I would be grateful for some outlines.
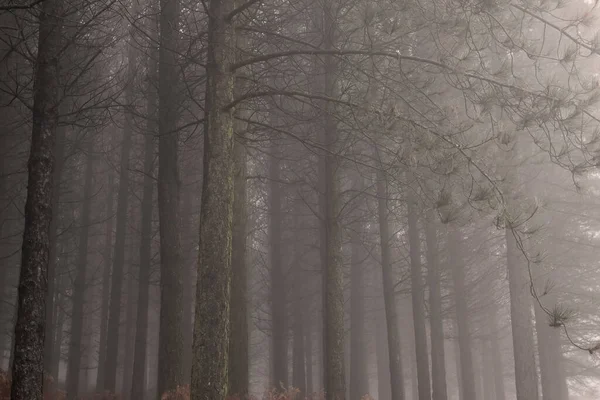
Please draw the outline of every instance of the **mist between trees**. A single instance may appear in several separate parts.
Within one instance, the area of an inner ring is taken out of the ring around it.
[[[598,9],[592,1],[518,0],[201,0],[3,0],[0,9],[0,399],[27,400],[85,399],[460,400],[591,400],[600,398],[600,276],[598,265],[600,239],[600,110]]]

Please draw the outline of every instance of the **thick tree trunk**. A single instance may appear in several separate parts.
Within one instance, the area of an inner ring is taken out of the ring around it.
[[[365,395],[369,393],[367,346],[367,339],[365,333],[366,324],[365,319],[365,276],[364,272],[365,266],[363,262],[365,258],[364,246],[361,240],[361,234],[364,228],[362,224],[355,224],[354,229],[351,234],[351,291],[350,306],[351,310],[350,323],[350,392],[350,400],[354,399],[359,400]]]
[[[28,165],[28,180],[20,275],[18,287],[17,314],[14,338],[14,354],[12,370],[11,400],[41,400],[43,395],[45,319],[46,315],[45,303],[48,290],[49,239],[52,219],[52,201],[54,157],[53,153],[58,122],[58,107],[60,100],[59,72],[58,68],[62,34],[62,0],[47,0],[42,5],[39,21],[38,51],[35,75],[32,136]]]
[[[424,295],[424,286],[422,281],[420,240],[418,228],[418,220],[416,199],[412,193],[408,193],[408,229],[411,269],[411,292],[413,313],[415,345],[417,369],[419,400],[431,400],[431,390],[427,343],[427,336],[425,324]]]
[[[384,298],[385,317],[387,329],[387,340],[389,355],[389,364],[391,380],[391,400],[403,400],[405,397],[405,392],[403,374],[397,311],[395,292],[395,283],[396,279],[393,269],[391,257],[391,243],[392,237],[389,226],[389,209],[388,200],[389,196],[386,177],[383,170],[383,165],[380,161],[380,167],[377,172],[378,221],[379,226],[381,257],[383,294]]]
[[[248,311],[247,307],[248,301],[246,254],[247,238],[247,203],[246,186],[247,172],[245,143],[236,140],[233,145],[234,149],[235,174],[234,179],[233,228],[232,237],[232,271],[231,294],[230,326],[229,359],[228,371],[229,379],[228,391],[230,395],[246,396],[249,391],[249,342]],[[233,127],[238,137],[245,137],[246,124],[237,120]]]
[[[269,208],[270,214],[269,233],[270,249],[270,264],[271,278],[270,291],[272,331],[271,336],[273,344],[273,381],[277,390],[285,391],[288,386],[288,364],[287,311],[286,286],[282,252],[282,226],[283,220],[281,178],[280,171],[281,165],[279,159],[280,155],[278,151],[279,147],[275,138],[271,147],[270,166],[269,170],[270,186]]]
[[[98,367],[96,383],[96,392],[101,393],[104,387],[107,340],[108,333],[107,330],[109,310],[111,269],[112,259],[113,216],[114,190],[113,174],[109,172],[106,205],[106,210],[105,241],[103,255],[102,300],[101,308],[100,325],[98,353]]]
[[[93,157],[94,145],[93,138],[88,138],[89,142],[87,149],[87,158],[84,181],[83,199],[80,222],[80,230],[77,261],[76,263],[77,269],[75,280],[73,285],[70,340],[68,358],[66,389],[68,399],[73,400],[77,399],[79,394],[79,379],[81,368],[82,338],[84,317],[85,293],[88,253],[89,231],[91,215],[93,180]]]
[[[133,107],[133,87],[137,64],[136,55],[133,45],[129,45],[128,54],[128,68],[127,81],[125,87],[125,101],[127,105],[124,112],[124,119],[123,136],[121,146],[119,181],[116,222],[116,227],[113,264],[111,280],[109,311],[107,330],[106,358],[104,368],[104,384],[102,389],[111,393],[115,393],[117,388],[118,359],[122,300],[122,291],[124,272],[129,195],[129,162],[132,143],[133,117],[130,107]],[[134,5],[133,15],[137,14]]]
[[[183,294],[180,219],[180,187],[177,128],[179,101],[177,92],[179,71],[177,56],[178,31],[180,9],[179,0],[161,2],[160,23],[159,86],[158,90],[159,112],[159,145],[158,198],[161,270],[160,289],[161,289],[157,394],[159,399],[165,393],[175,390],[184,383],[183,370]]]
[[[462,400],[477,400],[475,387],[472,350],[472,344],[468,311],[468,306],[466,294],[465,273],[465,269],[464,262],[460,255],[462,254],[461,243],[463,239],[458,228],[451,227],[448,238],[448,245],[454,289],[454,296],[456,312],[458,342],[460,354],[460,372],[462,395]]]
[[[131,394],[131,399],[143,400],[145,395],[146,381],[146,360],[148,336],[149,291],[152,253],[152,219],[153,215],[154,167],[156,124],[154,117],[157,111],[157,94],[152,83],[156,81],[157,71],[156,57],[148,57],[149,80],[147,102],[147,115],[149,116],[146,127],[144,153],[144,171],[143,190],[141,208],[141,229],[139,279],[139,288],[138,292],[135,342]],[[151,31],[155,31],[157,27],[153,24]],[[152,54],[157,54],[155,49]]]
[[[192,400],[211,400],[224,398],[227,392],[228,381],[227,377],[228,363],[230,291],[232,244],[232,226],[234,191],[233,121],[232,110],[227,108],[233,99],[234,81],[230,68],[235,59],[235,42],[234,27],[227,15],[235,8],[234,0],[210,0],[208,14],[207,80],[206,85],[203,184],[201,207],[198,273],[196,295],[191,393]]]
[[[531,309],[531,301],[529,289],[529,278],[524,258],[519,248],[507,218],[506,223],[507,262],[511,307],[511,319],[515,369],[517,400],[537,400],[539,396],[538,391],[538,378],[535,355]]]
[[[425,223],[425,231],[426,235],[428,272],[427,279],[429,290],[430,333],[431,349],[432,379],[432,400],[447,400],[447,388],[445,362],[444,337],[443,325],[441,292],[437,233],[434,211],[430,209],[427,213],[427,219]]]

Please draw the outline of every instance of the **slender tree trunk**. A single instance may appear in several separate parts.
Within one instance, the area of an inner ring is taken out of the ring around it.
[[[431,400],[431,390],[427,343],[427,337],[425,323],[424,296],[424,286],[422,281],[421,260],[420,240],[418,226],[417,206],[415,198],[413,194],[409,192],[408,209],[408,231],[410,252],[411,272],[411,291],[413,314],[417,370],[418,384],[419,400]]]
[[[93,157],[94,145],[93,138],[88,138],[89,142],[87,150],[87,160],[84,181],[83,199],[80,222],[81,229],[79,238],[77,262],[76,263],[77,269],[76,276],[73,287],[71,315],[71,327],[68,360],[66,390],[68,399],[73,400],[77,399],[79,394],[79,379],[81,368],[82,338],[84,318],[85,292],[87,266],[89,235],[93,190]]]
[[[564,387],[566,386],[564,370],[562,350],[560,336],[561,329],[549,326],[549,319],[547,314],[542,309],[538,303],[534,301],[537,339],[541,378],[542,396],[543,400],[568,400],[568,392],[566,398]],[[552,292],[540,297],[542,304],[550,309],[555,306],[554,295]]]
[[[481,363],[482,385],[482,400],[494,400],[494,379],[493,372],[494,372],[491,348],[491,342],[487,336],[481,340]]]
[[[307,397],[311,395],[315,392],[315,389],[313,381],[313,353],[312,326],[310,318],[307,312],[304,316],[305,318],[304,330],[305,336],[305,343],[304,341],[306,372],[306,391]]]
[[[377,368],[378,390],[378,400],[388,400],[392,398],[391,389],[392,385],[390,375],[390,369],[388,345],[386,326],[387,322],[383,311],[377,318],[376,327],[376,348]]]
[[[127,283],[127,306],[125,319],[126,323],[124,338],[124,349],[122,381],[122,387],[120,391],[122,393],[122,397],[126,400],[131,392],[132,382],[133,359],[134,355],[136,323],[136,313],[137,307],[136,303],[137,299],[136,283],[139,282],[139,274],[136,280],[135,262],[132,250],[137,247],[137,242],[131,239],[128,247],[130,255]],[[130,216],[134,215],[135,211],[131,209]]]
[[[99,340],[98,353],[98,369],[96,383],[96,392],[102,392],[104,387],[107,340],[108,333],[107,330],[109,310],[110,286],[112,255],[113,218],[114,188],[114,182],[113,174],[109,172],[106,205],[105,243],[103,254],[103,258],[102,297]]]
[[[511,307],[511,319],[514,355],[517,400],[538,400],[538,377],[536,364],[531,311],[531,302],[529,290],[529,278],[523,255],[522,255],[507,219],[506,224],[507,262]]]
[[[387,181],[383,169],[383,164],[380,160],[380,167],[377,172],[378,221],[379,225],[381,256],[383,293],[384,298],[385,316],[387,331],[387,339],[389,355],[389,364],[391,380],[391,400],[403,400],[405,397],[405,392],[403,375],[397,312],[395,292],[395,283],[396,279],[392,268],[391,251],[391,243],[392,237],[389,226],[389,211]]]
[[[462,254],[461,243],[463,239],[459,229],[451,226],[448,239],[449,254],[452,272],[452,277],[454,288],[454,296],[456,312],[457,328],[457,332],[460,355],[460,372],[462,392],[462,399],[467,400],[476,400],[476,394],[474,378],[475,374],[473,366],[472,345],[466,293],[464,262],[460,255]]]
[[[234,29],[228,16],[235,6],[234,0],[210,0],[208,14],[207,81],[206,85],[203,184],[201,207],[198,273],[196,295],[191,393],[192,400],[211,400],[224,398],[227,392],[228,381],[227,376],[228,364],[230,289],[231,275],[233,202],[234,198],[233,110],[225,108],[233,99],[234,79],[230,67],[235,57],[235,40]]]
[[[344,352],[344,313],[343,274],[341,232],[339,221],[339,183],[337,178],[338,162],[336,155],[338,143],[338,136],[337,125],[334,115],[336,106],[331,102],[324,102],[324,140],[326,152],[324,156],[324,207],[326,263],[324,274],[324,379],[326,396],[326,400],[344,400],[346,391]],[[323,40],[323,49],[328,50],[334,49],[337,31],[337,4],[332,0],[328,0],[323,2],[323,24],[322,28]],[[324,95],[329,98],[337,98],[337,67],[335,59],[332,55],[325,55],[323,68],[324,76]]]
[[[279,161],[280,155],[278,149],[277,139],[274,139],[271,149],[269,176],[270,180],[270,216],[269,231],[271,280],[270,289],[273,352],[273,381],[277,390],[285,391],[288,386],[288,352],[286,296],[286,286],[282,252],[282,226],[283,220],[281,178],[280,173],[281,165]]]
[[[132,43],[128,47],[128,66],[127,81],[125,87],[125,102],[123,135],[121,147],[120,165],[115,238],[114,254],[111,281],[111,290],[107,331],[106,359],[104,369],[104,382],[103,389],[111,393],[115,393],[117,388],[118,359],[122,300],[122,291],[124,271],[129,192],[129,162],[132,143],[133,117],[131,110],[134,98],[133,93],[137,62],[137,55]],[[137,15],[135,3],[131,15]]]
[[[157,52],[154,48],[148,60],[149,78],[147,102],[147,112],[148,118],[146,128],[144,152],[144,171],[143,190],[141,208],[141,232],[140,249],[139,288],[138,293],[135,342],[131,396],[132,400],[143,400],[145,396],[146,380],[146,360],[148,337],[148,326],[149,292],[152,253],[152,227],[154,179],[155,136],[157,132],[156,120],[152,117],[157,113],[157,94],[153,82],[156,82],[157,68],[156,56]],[[150,29],[153,33],[157,28],[155,24],[158,21],[154,21]]]
[[[249,344],[248,311],[247,307],[248,301],[246,254],[247,224],[247,203],[246,186],[247,172],[245,143],[234,141],[234,160],[235,164],[233,218],[232,247],[232,271],[231,294],[230,327],[229,356],[229,384],[228,391],[230,395],[246,396],[249,392]],[[246,130],[246,124],[240,121],[235,121],[234,128],[237,136],[243,138]]]
[[[62,0],[47,0],[42,5],[39,20],[39,31],[34,90],[32,135],[28,166],[28,180],[20,275],[18,284],[17,317],[15,327],[11,395],[11,400],[41,400],[43,396],[44,352],[46,305],[51,223],[52,219],[52,201],[54,157],[53,153],[58,122],[58,106],[60,99],[59,68],[58,70],[62,33],[62,23],[61,19],[63,4]]]
[[[431,354],[432,374],[432,400],[447,400],[447,388],[445,362],[444,337],[443,325],[441,292],[437,232],[434,211],[430,209],[427,214],[427,219],[425,225],[425,231],[426,235],[428,272],[427,279],[429,290],[429,298]]]
[[[458,337],[458,324],[455,317],[452,319],[453,325],[453,330],[455,338],[453,342],[453,350],[455,366],[456,377],[457,393],[459,399],[463,399],[463,389],[461,368],[461,364],[460,345]]]
[[[57,127],[56,132],[56,141],[54,145],[54,151],[55,162],[53,176],[54,182],[52,192],[52,207],[54,214],[51,222],[50,235],[49,239],[50,241],[48,271],[48,291],[46,295],[45,337],[44,362],[44,371],[49,374],[51,379],[46,379],[44,391],[48,393],[54,392],[54,384],[58,381],[57,370],[53,365],[58,365],[53,358],[54,350],[55,322],[52,317],[55,313],[55,299],[57,295],[56,285],[57,273],[57,246],[60,217],[60,184],[62,177],[63,167],[65,155],[65,127]]]
[[[303,320],[303,304],[297,299],[294,305],[293,330],[293,365],[292,386],[300,391],[299,396],[300,399],[307,395],[305,358],[305,342]]]
[[[179,0],[161,2],[160,27],[159,86],[158,90],[159,108],[159,146],[158,201],[160,235],[161,277],[161,295],[159,341],[158,378],[157,387],[159,400],[164,393],[176,390],[179,385],[183,385],[183,296],[180,218],[180,187],[177,126],[179,102],[177,91],[179,70],[177,56],[178,31],[180,8]]]
[[[350,306],[351,310],[350,329],[350,398],[349,400],[356,399],[360,400],[361,397],[369,393],[367,346],[367,341],[365,333],[365,276],[364,272],[365,266],[363,262],[365,256],[361,239],[361,234],[364,228],[362,224],[356,224],[355,229],[351,234],[351,293]]]
[[[504,372],[502,359],[502,355],[500,349],[498,337],[497,314],[495,307],[491,313],[490,312],[488,333],[490,337],[490,348],[493,367],[494,390],[495,396],[495,400],[505,400],[506,398],[504,384]]]

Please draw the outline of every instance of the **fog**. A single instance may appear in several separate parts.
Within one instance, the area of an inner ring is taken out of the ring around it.
[[[600,68],[599,11],[594,2],[577,0],[118,0],[1,0],[0,5],[0,400],[593,400],[600,399]]]

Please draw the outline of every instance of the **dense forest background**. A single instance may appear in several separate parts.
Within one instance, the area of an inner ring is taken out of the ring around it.
[[[600,249],[600,43],[597,2],[577,0],[118,0],[2,0],[0,8],[0,398],[18,400],[65,399],[242,399],[249,395],[267,399],[386,400],[590,400],[600,398],[600,271],[598,262]]]

